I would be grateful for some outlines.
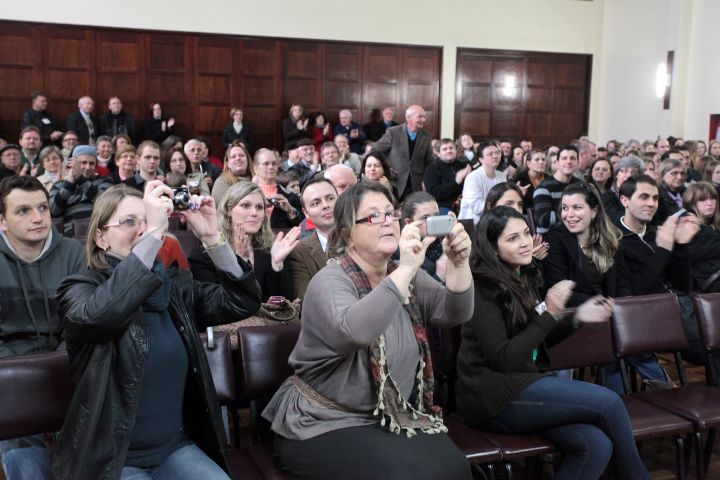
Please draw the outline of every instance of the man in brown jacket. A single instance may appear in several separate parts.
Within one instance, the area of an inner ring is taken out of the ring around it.
[[[316,227],[312,235],[300,242],[291,253],[288,259],[294,286],[296,298],[303,298],[311,278],[327,264],[327,241],[329,233],[334,227],[333,211],[337,197],[337,191],[329,180],[321,176],[317,176],[310,179],[301,192],[301,202],[304,214],[309,218]]]

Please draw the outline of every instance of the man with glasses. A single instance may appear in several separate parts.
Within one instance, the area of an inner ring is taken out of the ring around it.
[[[53,217],[62,217],[65,223],[69,224],[70,220],[90,217],[92,212],[95,199],[114,183],[108,177],[100,177],[96,176],[97,153],[95,147],[82,145],[76,147],[67,165],[63,180],[55,183],[50,191],[50,212]]]
[[[465,179],[462,191],[462,196],[460,208],[459,219],[472,219],[474,223],[477,223],[484,210],[486,197],[491,188],[499,183],[503,183],[507,181],[506,175],[502,172],[497,171],[500,159],[501,152],[494,143],[482,143],[478,149],[480,156],[481,167],[469,173]]]
[[[34,176],[16,176],[0,181],[0,313],[0,358],[53,351],[60,345],[62,333],[55,300],[55,292],[62,279],[81,270],[84,265],[83,246],[76,240],[65,237],[52,227],[47,190]],[[0,459],[8,478],[47,478],[39,473],[48,471],[49,462],[42,435],[8,440],[0,442]],[[41,455],[33,455],[36,450]]]
[[[558,155],[557,167],[552,177],[545,179],[536,189],[533,195],[533,204],[535,211],[534,215],[536,224],[536,233],[545,234],[559,220],[557,214],[560,204],[562,193],[568,185],[581,182],[575,175],[579,165],[577,148],[571,145],[560,147]]]

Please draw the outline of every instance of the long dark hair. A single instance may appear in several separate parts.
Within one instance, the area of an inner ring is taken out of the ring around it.
[[[510,219],[518,219],[525,222],[525,217],[514,209],[504,206],[499,206],[484,212],[475,228],[473,238],[473,249],[470,261],[470,266],[474,276],[476,285],[481,285],[489,290],[491,297],[498,300],[504,312],[507,332],[511,336],[522,330],[537,302],[542,279],[539,271],[534,262],[527,266],[521,267],[519,274],[511,269],[498,255],[498,240]]]

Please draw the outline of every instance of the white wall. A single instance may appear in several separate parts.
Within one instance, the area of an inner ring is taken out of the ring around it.
[[[598,58],[602,44],[602,20],[603,0],[588,1],[568,0],[470,0],[439,2],[435,0],[394,1],[390,0],[369,0],[351,3],[357,5],[338,8],[331,2],[252,0],[210,0],[192,1],[162,0],[130,0],[100,3],[96,0],[72,0],[68,2],[6,1],[0,14],[4,19],[40,22],[132,28],[336,40],[381,42],[438,46],[443,47],[442,95],[441,100],[441,131],[444,136],[452,136],[454,117],[456,48],[465,47],[594,54],[591,100],[590,123],[591,136],[597,129],[600,98],[598,94],[599,74]]]
[[[659,135],[680,134],[680,132],[671,132],[672,110],[663,110],[662,101],[657,98],[655,91],[655,81],[658,64],[666,61],[667,51],[676,49],[676,67],[678,58],[679,31],[677,19],[681,10],[681,0],[605,0],[602,57],[600,62],[602,69],[599,94],[601,99],[598,115],[597,140],[603,143],[612,138],[626,140],[631,137],[641,140],[654,139]],[[671,109],[676,106],[680,93],[674,84],[671,97]]]
[[[684,118],[686,138],[708,139],[709,115],[720,113],[720,64],[717,51],[718,37],[718,21],[720,17],[720,3],[716,0],[695,0],[695,6],[690,28],[690,52],[688,66],[688,74],[686,96],[686,106]]]

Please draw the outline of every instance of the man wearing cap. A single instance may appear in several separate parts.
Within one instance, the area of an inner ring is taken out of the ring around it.
[[[296,163],[288,168],[287,170],[295,170],[300,176],[300,185],[302,188],[310,178],[321,169],[321,165],[315,150],[314,144],[310,139],[302,138],[297,143],[297,149],[300,160]]]
[[[8,144],[0,149],[0,180],[19,174],[21,167],[21,157],[22,155],[20,146],[15,144]]]
[[[53,217],[62,217],[66,223],[74,219],[89,218],[92,212],[95,199],[114,183],[108,177],[97,177],[95,169],[97,161],[96,157],[97,153],[95,146],[79,145],[75,149],[66,167],[67,171],[62,181],[55,183],[50,192],[50,212]]]

